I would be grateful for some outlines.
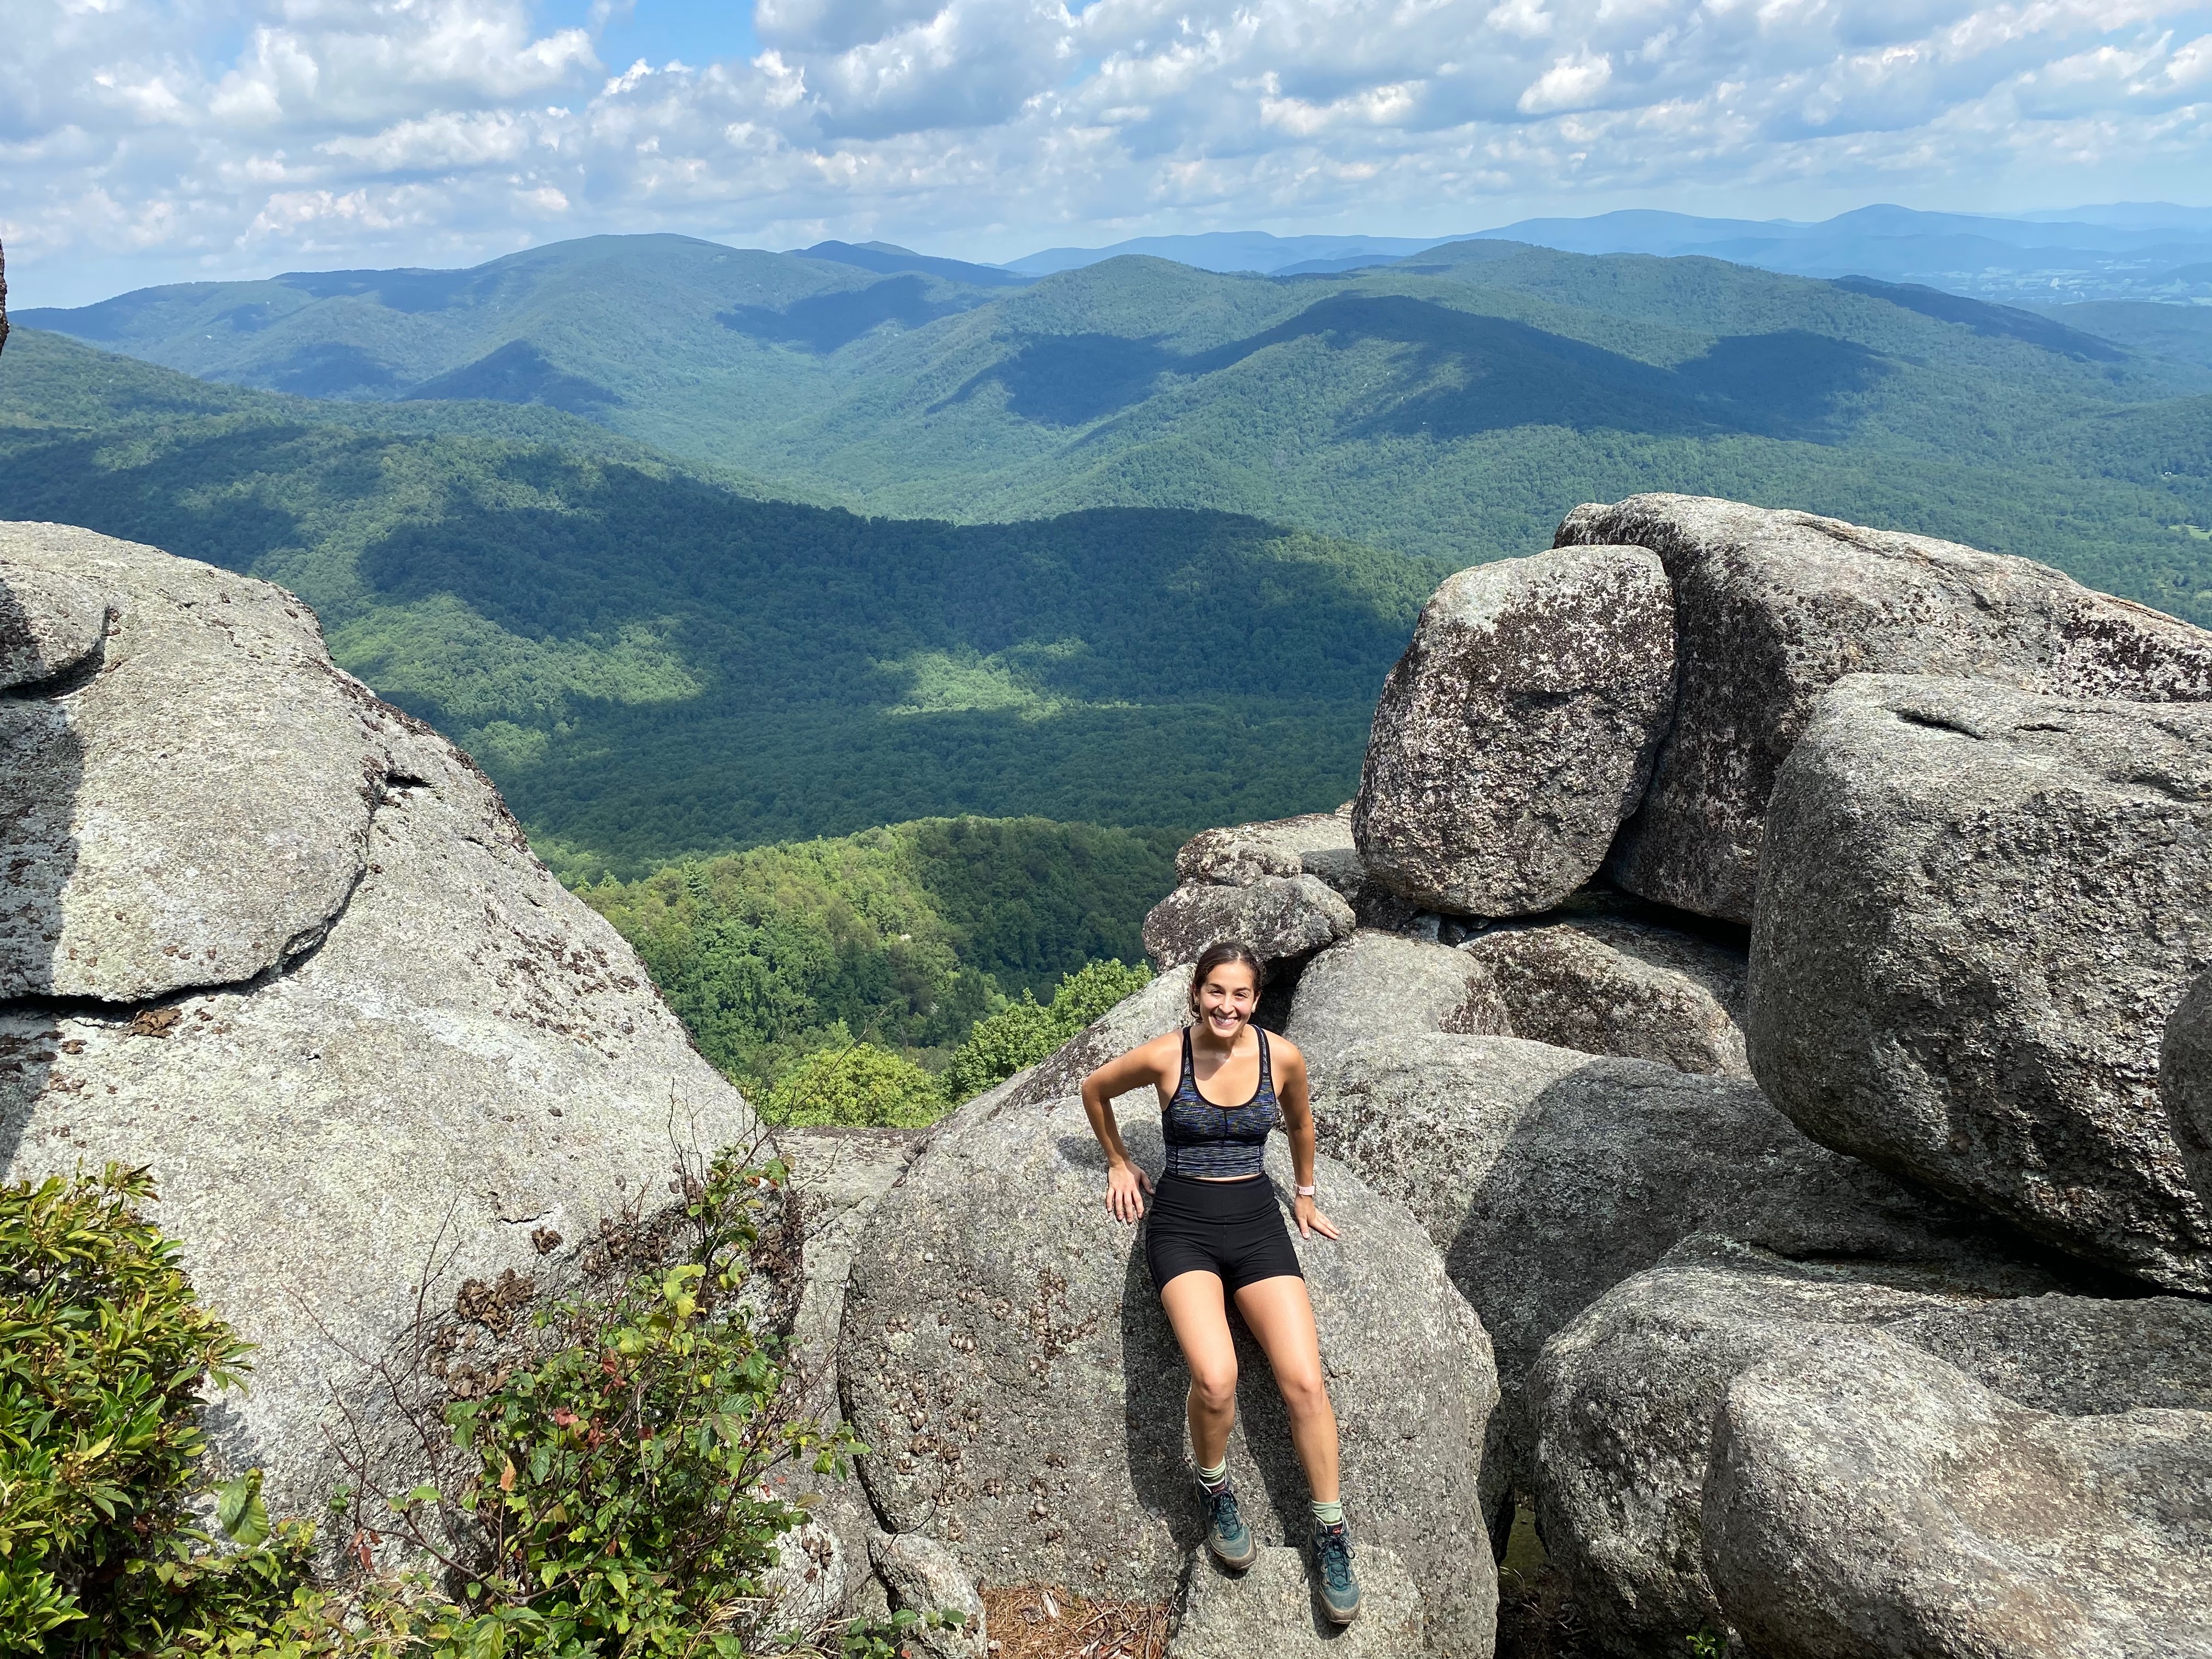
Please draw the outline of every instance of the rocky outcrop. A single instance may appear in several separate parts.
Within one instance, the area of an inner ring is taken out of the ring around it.
[[[0,1004],[0,1161],[11,1181],[114,1161],[154,1167],[162,1228],[177,1239],[200,1296],[257,1345],[251,1392],[218,1414],[220,1454],[233,1465],[264,1467],[271,1510],[316,1515],[337,1470],[322,1430],[337,1391],[411,1318],[415,1285],[431,1267],[434,1308],[465,1278],[529,1272],[637,1195],[663,1189],[675,1142],[712,1147],[745,1139],[752,1121],[738,1096],[698,1057],[621,938],[539,866],[489,783],[459,751],[331,668],[305,609],[275,588],[90,532],[30,526],[0,532],[0,569],[65,572],[100,592],[112,620],[94,675],[45,682],[0,702],[8,786],[0,889],[9,1000]]]
[[[2154,1659],[2212,1651],[2212,1607],[2205,1565],[2212,1557],[2212,1413],[2142,1409],[2096,1416],[2056,1415],[2027,1408],[1881,1331],[1844,1334],[1741,1373],[1730,1382],[1715,1422],[1712,1463],[1702,1498],[1705,1556],[1722,1611],[1754,1651],[1774,1659],[1856,1659],[1868,1654]]]
[[[1352,842],[1351,803],[1331,813],[1316,813],[1203,831],[1183,846],[1176,861],[1179,883],[1241,886],[1271,879],[1294,879],[1302,875],[1316,878],[1346,901],[1359,927],[1403,929],[1419,913],[1419,908],[1380,884],[1369,873]]]
[[[1782,765],[1827,686],[1848,673],[1878,672],[1969,676],[2042,693],[2147,701],[2193,700],[2212,696],[2212,635],[2142,606],[2090,591],[2043,565],[1923,537],[1876,531],[1829,519],[1699,497],[1648,495],[1575,509],[1559,526],[1556,545],[1640,545],[1660,556],[1672,585],[1679,687],[1673,721],[1638,816],[1614,851],[1609,872],[1628,890],[1703,915],[1748,922],[1752,915],[1766,803]]]
[[[1115,1223],[1104,1207],[1104,1161],[1076,1102],[1038,1107],[1005,1103],[948,1121],[883,1201],[853,1267],[838,1365],[850,1420],[872,1449],[860,1468],[878,1513],[893,1528],[940,1538],[982,1583],[1059,1583],[1115,1596],[1157,1598],[1173,1594],[1204,1528],[1182,1450],[1186,1371],[1144,1267],[1137,1230]],[[1413,1218],[1325,1158],[1319,1175],[1344,1241],[1297,1240],[1342,1431],[1347,1506],[1361,1543],[1398,1551],[1419,1587],[1431,1651],[1479,1656],[1490,1653],[1496,1584],[1486,1551],[1437,1548],[1435,1540],[1478,1536],[1477,1483],[1486,1421],[1496,1395],[1486,1339]],[[1239,1420],[1230,1456],[1244,1475],[1245,1516],[1265,1544],[1304,1540],[1310,1528],[1307,1489],[1289,1445],[1285,1416],[1263,1357],[1240,1334]],[[1156,1105],[1145,1102],[1121,1115],[1123,1133],[1140,1164],[1157,1170],[1161,1154]],[[1286,1188],[1288,1161],[1279,1145],[1270,1152],[1270,1177]]]
[[[1750,1060],[1778,1104],[1814,1138],[2005,1217],[2064,1248],[2183,1291],[2212,1291],[2212,1214],[2191,1183],[2158,1093],[2159,1042],[2167,1016],[2212,952],[2212,708],[2041,696],[1961,679],[1864,676],[1836,686],[1781,773],[1770,811],[1748,999]]]
[[[1549,925],[1499,928],[1468,941],[1459,948],[1487,969],[1510,1035],[1588,1053],[1647,1060],[1686,1072],[1736,1077],[1750,1076],[1741,1023],[1747,958],[1741,949],[1644,921],[1601,912],[1568,915]]]
[[[1341,1628],[1328,1623],[1317,1608],[1306,1551],[1279,1546],[1261,1550],[1251,1567],[1234,1577],[1201,1560],[1193,1565],[1188,1594],[1166,1659],[1399,1659],[1426,1650],[1420,1596],[1415,1584],[1394,1552],[1366,1546],[1357,1550],[1355,1566],[1361,1587],[1361,1611],[1355,1624]]]
[[[1376,710],[1352,824],[1369,876],[1425,908],[1466,915],[1516,915],[1548,909],[1596,873],[1622,821],[1636,810],[1672,707],[1674,678],[1673,605],[1665,573],[1650,554],[1623,548],[1582,548],[1480,566],[1448,579],[1423,609],[1410,646],[1388,678]]]
[[[0,700],[0,744],[12,786],[0,815],[0,866],[14,872],[0,901],[0,999],[43,994],[128,1003],[197,987],[236,983],[275,969],[314,944],[343,907],[369,860],[368,826],[390,773],[373,699],[330,665],[312,613],[282,589],[65,526],[0,527],[0,577],[28,626],[11,630],[0,654],[33,665],[76,666],[104,642],[100,667],[59,695]]]
[[[1417,1036],[1422,1034],[1501,1034],[1510,1030],[1496,988],[1484,965],[1462,951],[1375,930],[1362,930],[1315,957],[1300,976],[1285,1034],[1302,1049],[1317,1077],[1334,1054],[1356,1042],[1386,1036]]]
[[[1713,1455],[1713,1419],[1734,1378],[1755,1367],[1796,1365],[1839,1331],[1875,1327],[2043,1410],[2087,1416],[2147,1407],[2198,1409],[2212,1398],[2212,1307],[2175,1297],[2119,1303],[2039,1292],[2033,1272],[1959,1255],[1908,1261],[1813,1256],[1802,1262],[1709,1234],[1684,1241],[1659,1267],[1620,1283],[1546,1343],[1528,1381],[1539,1518],[1547,1547],[1571,1578],[1578,1612],[1605,1649],[1626,1655],[1653,1650],[1722,1618],[1708,1576],[1701,1508]]]
[[[1492,1516],[1526,1476],[1534,1431],[1525,1413],[1523,1382],[1544,1342],[1611,1287],[1653,1266],[1681,1238],[1714,1231],[1793,1256],[1861,1261],[2033,1291],[2057,1283],[2046,1272],[2020,1265],[1982,1218],[1808,1140],[1750,1083],[1692,1075],[1653,1064],[1601,1058],[1510,1038],[1385,1038],[1349,1047],[1333,1058],[1314,1103],[1319,1144],[1379,1190],[1406,1202],[1443,1253],[1447,1270],[1492,1334],[1503,1395],[1487,1471]]]
[[[1273,877],[1288,878],[1311,872],[1305,860],[1311,855],[1352,847],[1349,803],[1332,813],[1316,813],[1203,831],[1187,842],[1178,852],[1176,866],[1178,881],[1243,884]]]
[[[1178,886],[1147,915],[1142,933],[1148,956],[1161,969],[1188,966],[1213,944],[1226,940],[1243,943],[1266,963],[1300,959],[1352,932],[1357,923],[1350,906],[1337,892],[1315,877],[1302,875],[1289,878],[1265,877],[1236,886],[1200,881]]]
[[[2212,1204],[2212,973],[2198,977],[2167,1019],[2160,1045],[2159,1065],[2159,1097],[2185,1169],[2200,1200]]]

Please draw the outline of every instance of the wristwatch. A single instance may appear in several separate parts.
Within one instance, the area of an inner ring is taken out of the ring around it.
[[[1316,1186],[1294,1183],[1294,1194],[1299,1197],[1315,1197],[1317,1189]]]

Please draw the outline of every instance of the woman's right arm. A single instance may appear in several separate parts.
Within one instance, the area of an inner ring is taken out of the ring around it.
[[[1149,1085],[1158,1088],[1162,1064],[1161,1052],[1172,1040],[1161,1038],[1136,1048],[1089,1073],[1081,1085],[1081,1099],[1091,1126],[1106,1154],[1109,1164],[1107,1206],[1113,1215],[1123,1223],[1135,1223],[1144,1213],[1143,1193],[1150,1188],[1150,1178],[1135,1164],[1120,1133],[1111,1102],[1122,1094]]]

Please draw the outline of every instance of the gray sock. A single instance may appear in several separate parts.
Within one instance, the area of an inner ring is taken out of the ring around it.
[[[1311,1505],[1316,1525],[1324,1528],[1341,1527],[1345,1520],[1343,1506],[1340,1501],[1324,1503],[1316,1499]]]

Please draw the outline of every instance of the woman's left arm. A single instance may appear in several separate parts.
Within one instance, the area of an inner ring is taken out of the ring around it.
[[[1284,1115],[1285,1132],[1291,1146],[1295,1182],[1303,1188],[1316,1186],[1316,1151],[1315,1126],[1310,1104],[1308,1071],[1303,1054],[1285,1040],[1277,1038],[1279,1057],[1278,1063],[1278,1096]],[[1303,1237],[1316,1231],[1331,1241],[1340,1237],[1338,1229],[1318,1207],[1314,1195],[1298,1194],[1294,1197],[1293,1216]]]

